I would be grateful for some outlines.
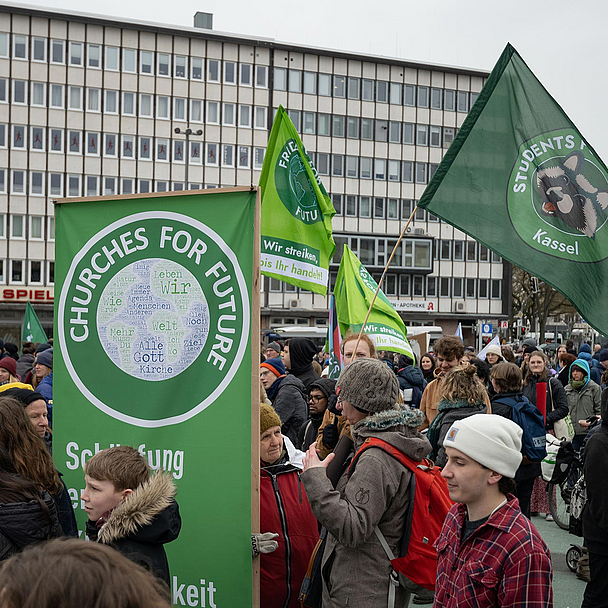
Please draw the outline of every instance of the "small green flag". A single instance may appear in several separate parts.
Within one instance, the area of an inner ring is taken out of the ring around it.
[[[294,126],[283,107],[280,105],[273,124],[259,183],[262,190],[261,231],[261,272],[266,275],[323,295],[327,294],[329,263],[335,249],[332,233],[331,219],[335,213],[334,207]]]
[[[26,305],[26,306],[23,324],[22,337],[22,341],[34,342],[38,342],[42,343],[47,342],[48,339],[42,326],[29,300]]]
[[[359,333],[375,294],[378,285],[349,247],[345,245],[343,254],[337,276],[334,292],[339,326],[343,337],[347,332]],[[407,339],[407,331],[402,320],[381,289],[374,303],[364,331],[374,342],[377,349],[402,353],[414,358],[412,350]]]
[[[426,189],[418,204],[469,235],[523,269],[540,278],[566,296],[590,325],[603,334],[608,334],[608,321],[604,309],[608,293],[608,169],[558,104],[549,94],[511,45],[507,45],[455,139]]]

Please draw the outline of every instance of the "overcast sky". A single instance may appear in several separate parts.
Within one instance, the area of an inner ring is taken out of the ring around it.
[[[154,0],[106,0],[102,3],[83,4],[82,0],[38,0],[35,5],[90,12],[192,27],[194,13],[199,10],[214,13],[214,30],[271,38],[282,41],[440,64],[491,70],[507,42],[511,43],[606,163],[608,159],[608,116],[606,112],[608,93],[608,70],[606,66],[606,40],[608,36],[608,2],[604,0],[502,0],[416,0],[387,1],[383,0],[310,0],[303,2],[200,0],[180,0],[173,2]]]

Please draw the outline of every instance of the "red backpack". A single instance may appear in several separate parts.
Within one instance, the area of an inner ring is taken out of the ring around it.
[[[393,578],[398,575],[400,585],[415,593],[419,587],[433,591],[436,583],[437,555],[433,545],[440,533],[446,516],[453,503],[449,496],[446,480],[441,477],[441,469],[435,466],[433,462],[427,459],[417,462],[408,457],[398,449],[379,438],[367,438],[355,455],[349,467],[348,476],[351,477],[358,459],[365,450],[372,448],[381,449],[394,458],[413,473],[411,480],[411,497],[406,515],[404,534],[398,557],[394,557],[380,531],[376,527],[376,533],[389,557],[395,574]]]

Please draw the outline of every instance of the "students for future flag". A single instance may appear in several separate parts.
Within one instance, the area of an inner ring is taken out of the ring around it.
[[[608,184],[606,166],[557,103],[544,88],[511,45],[507,45],[454,141],[421,198],[419,205],[470,235],[514,264],[542,279],[567,297],[590,325],[603,334],[608,333],[608,321],[603,309],[608,296]],[[585,95],[579,99],[584,105]]]
[[[327,294],[329,263],[335,249],[332,233],[331,219],[335,213],[335,209],[295,128],[284,108],[279,106],[270,135],[259,184],[262,189],[261,250],[261,272],[266,275],[323,295]]]
[[[338,321],[341,332],[343,336],[348,332],[359,333],[362,327],[378,286],[375,281],[348,246],[344,244],[344,249],[336,280],[334,291]],[[378,350],[388,350],[405,354],[414,359],[414,355],[407,339],[407,331],[402,320],[381,289],[375,301],[366,325],[364,331],[374,342]]]
[[[22,341],[45,343],[48,339],[44,330],[29,300],[26,305],[22,331]]]

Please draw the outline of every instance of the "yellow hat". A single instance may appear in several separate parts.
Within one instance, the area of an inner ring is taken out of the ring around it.
[[[277,426],[281,427],[281,421],[278,415],[272,407],[272,406],[265,404],[261,404],[260,419],[260,433],[263,433],[270,428]]]

